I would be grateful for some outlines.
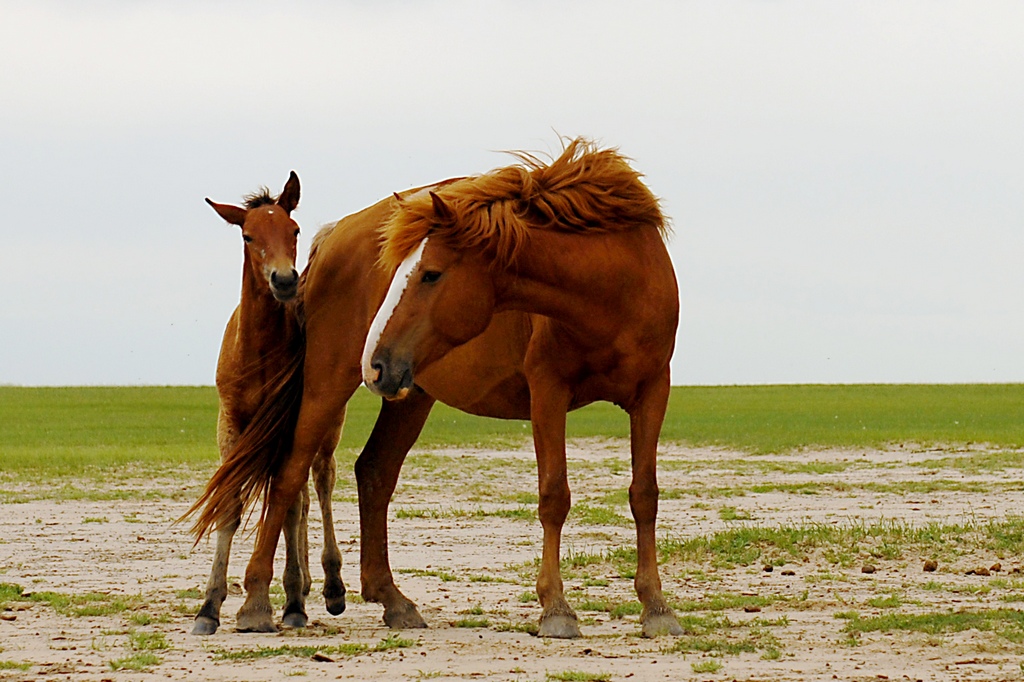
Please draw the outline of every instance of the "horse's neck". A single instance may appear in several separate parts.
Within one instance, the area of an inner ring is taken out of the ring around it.
[[[533,234],[521,252],[516,264],[504,273],[497,285],[498,306],[543,315],[563,323],[595,341],[615,332],[612,328],[616,320],[631,319],[638,298],[650,294],[661,296],[661,292],[651,289],[643,269],[653,265],[671,267],[666,254],[663,264],[660,257],[651,258],[651,248],[665,250],[658,235],[632,235],[612,233],[582,237],[565,233],[539,231]],[[646,237],[659,240],[656,244]]]
[[[500,306],[548,316],[557,319],[586,318],[594,300],[602,298],[600,278],[595,278],[593,272],[579,266],[579,260],[587,260],[586,255],[578,252],[571,241],[564,243],[564,235],[541,232],[531,237],[517,259],[516,263],[503,274],[502,280],[498,284],[498,297]]]
[[[237,346],[245,362],[257,362],[262,359],[269,353],[287,344],[291,337],[291,332],[289,316],[285,305],[277,301],[270,292],[267,283],[256,275],[246,254],[243,270],[241,300],[239,305]]]

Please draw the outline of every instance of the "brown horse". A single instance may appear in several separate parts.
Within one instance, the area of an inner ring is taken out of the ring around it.
[[[657,510],[656,449],[669,395],[669,367],[678,321],[678,292],[673,269],[664,241],[665,227],[657,201],[622,157],[610,150],[599,151],[576,142],[550,167],[524,155],[525,167],[506,169],[407,200],[386,225],[383,259],[398,271],[367,338],[362,364],[364,380],[373,391],[387,398],[402,398],[432,365],[486,330],[496,312],[513,309],[544,317],[535,319],[523,362],[539,475],[539,516],[544,530],[543,555],[536,588],[543,608],[539,634],[558,637],[579,636],[575,615],[565,599],[559,569],[561,529],[571,505],[566,469],[565,432],[567,411],[597,400],[613,401],[630,415],[633,479],[628,493],[638,535],[638,567],[634,585],[644,609],[641,619],[645,635],[682,632],[663,596],[657,566],[655,523]]]
[[[675,282],[662,239],[663,222],[657,203],[622,157],[575,139],[550,166],[524,155],[523,163],[474,178],[453,180],[382,201],[341,221],[316,237],[305,279],[306,340],[304,366],[286,385],[303,387],[291,454],[282,461],[237,448],[246,471],[222,466],[195,507],[206,505],[194,528],[201,534],[228,516],[234,499],[250,504],[266,492],[264,514],[245,579],[247,598],[238,616],[239,628],[273,630],[269,594],[276,542],[288,508],[300,490],[317,447],[362,380],[361,360],[368,332],[394,277],[397,287],[429,287],[436,271],[408,270],[392,275],[398,249],[418,247],[415,238],[396,236],[388,242],[387,268],[379,266],[381,228],[403,222],[419,213],[427,230],[455,223],[447,202],[460,207],[462,196],[475,197],[480,213],[496,218],[498,225],[470,239],[476,262],[492,251],[503,263],[518,251],[525,266],[526,256],[555,272],[566,253],[606,254],[606,265],[622,265],[612,257],[615,249],[631,248],[632,272],[575,273],[596,288],[608,277],[614,278],[620,298],[637,297],[627,305],[614,298],[608,304],[652,313],[637,334],[646,345],[630,348],[623,344],[637,339],[595,301],[580,299],[594,321],[616,322],[620,335],[603,329],[595,338],[616,340],[595,350],[576,337],[584,332],[548,316],[559,310],[520,311],[509,305],[508,294],[543,289],[542,283],[502,276],[502,289],[480,277],[436,272],[447,287],[480,283],[479,296],[461,300],[466,310],[446,314],[430,339],[440,342],[406,372],[382,374],[405,399],[385,402],[369,439],[356,463],[361,532],[361,581],[363,598],[384,604],[384,622],[395,628],[426,626],[413,603],[395,585],[388,560],[387,510],[402,464],[436,400],[473,414],[512,419],[536,419],[545,537],[544,564],[538,584],[544,603],[540,634],[547,636],[579,636],[575,615],[564,599],[557,570],[558,532],[568,510],[563,428],[565,411],[599,399],[615,399],[632,414],[635,481],[630,491],[642,550],[636,584],[645,607],[644,632],[651,636],[680,629],[661,594],[654,552],[654,520],[657,498],[654,454],[668,390],[668,369],[677,315]],[[541,370],[552,364],[544,350],[572,351],[570,381],[562,384]],[[429,214],[435,204],[430,192],[445,197],[442,219]],[[401,297],[397,288],[384,307],[390,311]],[[284,413],[266,416],[266,423],[288,420]],[[555,244],[555,254],[528,246]],[[375,333],[395,334],[378,323]]]
[[[296,303],[300,279],[294,267],[299,228],[290,215],[299,202],[300,190],[299,178],[292,172],[279,198],[272,197],[266,189],[247,196],[243,207],[207,201],[224,220],[241,228],[244,245],[241,299],[226,326],[215,376],[219,400],[217,438],[222,460],[226,461],[241,436],[258,415],[271,387],[293,366],[301,348],[302,338]],[[300,496],[290,507],[284,528],[287,552],[285,580],[286,602],[283,621],[292,627],[304,627],[306,620],[304,602],[310,588],[306,524],[309,505],[308,489],[303,485]],[[315,484],[323,515],[326,538],[322,558],[325,575],[324,593],[330,613],[341,613],[344,609],[344,589],[340,575],[341,556],[334,534],[331,500],[335,479],[333,450],[338,438],[335,434],[333,444],[314,461]],[[232,517],[218,526],[216,551],[204,601],[195,621],[193,634],[212,635],[219,627],[221,606],[227,594],[226,576],[232,539],[241,521],[242,508],[236,504]]]

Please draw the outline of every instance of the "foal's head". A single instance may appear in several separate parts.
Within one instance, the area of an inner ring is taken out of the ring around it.
[[[218,203],[205,199],[224,220],[241,228],[246,252],[255,276],[264,279],[268,284],[271,292],[278,301],[286,302],[294,298],[297,292],[299,277],[295,264],[299,226],[289,215],[298,205],[300,194],[299,179],[293,170],[279,198],[274,199],[266,190],[246,197],[244,207]]]

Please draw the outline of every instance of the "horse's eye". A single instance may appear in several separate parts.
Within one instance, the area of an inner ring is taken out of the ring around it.
[[[441,273],[437,271],[427,271],[422,274],[421,282],[427,284],[431,284],[436,282],[441,278]]]
[[[243,234],[243,239],[245,243],[251,243],[253,240],[252,236]]]

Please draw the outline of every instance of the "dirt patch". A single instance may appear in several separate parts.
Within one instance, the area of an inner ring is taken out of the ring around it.
[[[688,634],[681,639],[640,637],[629,563],[635,540],[624,492],[629,484],[628,446],[620,442],[586,442],[572,447],[569,471],[575,506],[563,540],[567,593],[579,612],[584,638],[573,641],[541,640],[528,632],[541,612],[533,592],[542,531],[535,517],[536,476],[531,452],[443,451],[411,455],[392,506],[391,559],[400,588],[418,603],[430,629],[395,633],[382,626],[380,607],[354,599],[338,618],[327,615],[315,584],[308,604],[312,627],[269,636],[233,632],[240,588],[225,603],[222,631],[206,639],[188,635],[212,559],[212,543],[194,548],[186,527],[171,524],[189,505],[179,491],[202,480],[176,480],[164,496],[150,480],[130,483],[157,499],[54,499],[44,488],[17,490],[19,501],[0,505],[0,583],[8,584],[0,628],[0,679],[143,679],[276,680],[289,676],[317,679],[641,680],[986,680],[1023,679],[1024,624],[1017,606],[1024,601],[1022,566],[1024,487],[1016,458],[982,449],[962,452],[912,450],[808,452],[783,456],[754,456],[723,450],[664,448],[660,459],[662,580]],[[351,594],[358,591],[358,522],[351,481],[342,474],[336,504],[337,533],[344,547],[344,578]],[[237,538],[231,580],[239,581],[251,548],[251,537]],[[314,580],[323,576],[316,562],[321,533],[314,502],[311,535]]]

